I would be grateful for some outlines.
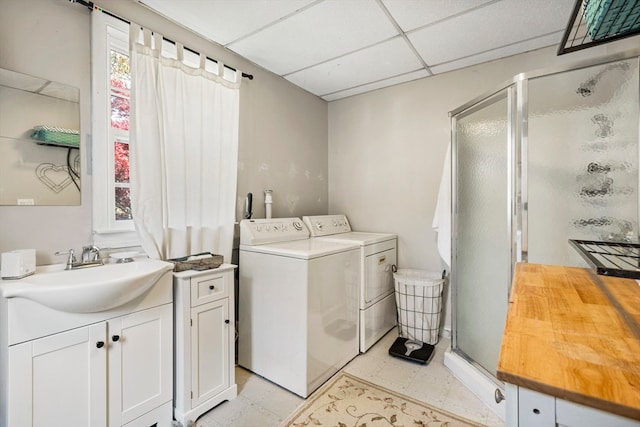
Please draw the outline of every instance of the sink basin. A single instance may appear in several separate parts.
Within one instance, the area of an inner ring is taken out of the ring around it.
[[[20,280],[10,282],[4,281],[1,288],[3,297],[8,298],[20,297],[28,299],[53,309],[64,312],[83,313],[99,312],[115,308],[128,303],[146,292],[167,272],[173,270],[173,264],[157,260],[145,260],[127,263],[117,263],[85,269],[56,271],[39,273]]]

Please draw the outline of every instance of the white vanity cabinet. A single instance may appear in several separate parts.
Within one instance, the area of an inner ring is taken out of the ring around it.
[[[53,310],[23,298],[1,298],[0,367],[5,383],[1,387],[0,425],[23,427],[167,427],[172,426],[173,364],[173,309],[171,288],[172,274],[169,270],[149,292],[119,308],[97,313],[66,313]]]
[[[174,273],[175,345],[175,375],[174,418],[185,427],[190,425],[201,415],[223,401],[235,398],[237,394],[237,388],[235,383],[234,282],[235,265],[224,264],[217,268],[203,271],[186,271]]]

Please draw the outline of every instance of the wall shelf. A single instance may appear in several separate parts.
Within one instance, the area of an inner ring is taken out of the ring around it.
[[[569,239],[569,243],[573,246],[588,264],[600,275],[634,279],[640,279],[640,244],[620,242],[612,242]]]
[[[607,43],[640,34],[640,0],[576,0],[575,4],[557,53],[560,55]]]

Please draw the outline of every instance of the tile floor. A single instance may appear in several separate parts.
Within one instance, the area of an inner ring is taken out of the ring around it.
[[[342,369],[353,375],[464,417],[492,427],[504,427],[503,421],[457,380],[443,364],[444,353],[450,346],[449,339],[441,339],[436,348],[436,353],[429,365],[423,365],[396,358],[388,355],[388,349],[397,337],[397,330],[393,329],[366,353],[358,356]],[[236,382],[238,386],[238,396],[234,399],[219,405],[199,418],[195,426],[200,427],[276,427],[303,402],[302,398],[240,367],[236,367]]]

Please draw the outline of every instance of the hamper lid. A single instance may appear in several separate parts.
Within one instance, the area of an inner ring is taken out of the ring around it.
[[[402,281],[412,281],[416,285],[421,285],[425,286],[430,285],[432,286],[442,284],[443,280],[443,273],[437,272],[433,272],[424,270],[410,269],[398,269],[394,274],[394,279]]]

